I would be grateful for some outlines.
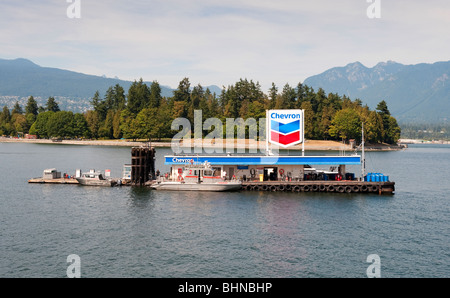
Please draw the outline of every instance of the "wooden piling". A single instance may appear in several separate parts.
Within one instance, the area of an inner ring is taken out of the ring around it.
[[[131,181],[132,185],[136,185],[141,186],[145,185],[146,183],[155,179],[155,149],[149,146],[147,147],[133,147],[131,151],[132,161]]]

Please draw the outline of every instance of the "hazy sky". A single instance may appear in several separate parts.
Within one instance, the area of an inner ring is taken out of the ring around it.
[[[381,18],[368,18],[367,10],[371,3],[366,0],[317,0],[313,1],[291,0],[149,0],[108,1],[98,0],[80,0],[80,18],[69,18],[67,12],[71,0],[0,0],[0,58],[9,59],[21,57],[29,59],[42,66],[61,68],[96,75],[116,76],[122,79],[131,80],[142,78],[147,81],[157,80],[161,84],[175,88],[183,77],[189,77],[191,84],[227,86],[243,78],[259,81],[265,93],[273,82],[281,89],[286,82],[294,86],[309,76],[321,73],[329,68],[359,61],[370,68],[379,62],[391,60],[405,64],[428,63],[450,60],[450,0],[380,0]]]

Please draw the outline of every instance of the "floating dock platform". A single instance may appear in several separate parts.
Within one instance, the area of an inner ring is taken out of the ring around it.
[[[389,177],[379,173],[370,173],[363,177],[357,178],[354,173],[348,173],[345,167],[353,165],[361,165],[362,160],[360,155],[340,156],[299,156],[229,155],[201,156],[190,155],[180,156],[165,156],[165,164],[171,166],[171,171],[165,175],[172,177],[176,177],[185,171],[186,164],[199,163],[209,163],[214,173],[213,176],[218,179],[222,178],[228,180],[238,179],[242,181],[242,190],[247,191],[298,192],[358,193],[394,194],[395,188],[395,182],[389,181]],[[329,170],[322,170],[311,167],[310,165],[331,166]],[[204,173],[195,171],[189,174],[200,177]]]
[[[28,180],[28,183],[43,184],[79,184],[79,182],[74,178],[60,178],[50,179],[38,178],[35,178]]]
[[[339,193],[363,193],[386,194],[393,194],[395,190],[395,182],[377,182],[355,181],[254,181],[250,182],[248,181],[242,183],[242,190],[249,191],[261,191],[284,192],[316,192]]]

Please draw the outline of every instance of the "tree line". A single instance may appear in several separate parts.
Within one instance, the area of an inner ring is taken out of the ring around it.
[[[430,141],[437,140],[446,140],[446,141],[450,140],[450,123],[402,123],[402,138],[409,139],[418,139]]]
[[[194,110],[202,110],[203,121],[209,118],[218,118],[224,123],[227,118],[259,119],[264,118],[266,109],[305,109],[305,139],[317,139],[338,140],[361,139],[361,126],[364,122],[365,132],[365,140],[370,143],[396,143],[400,136],[401,131],[396,119],[392,117],[385,101],[381,101],[375,110],[371,110],[358,99],[354,100],[334,93],[327,94],[320,88],[316,91],[312,88],[301,83],[294,87],[286,83],[281,90],[273,83],[267,94],[263,92],[259,83],[251,80],[241,79],[233,85],[223,86],[220,94],[216,94],[200,85],[192,86],[188,78],[183,78],[171,97],[162,97],[159,83],[155,80],[149,85],[145,84],[142,79],[133,82],[127,91],[118,84],[109,88],[103,96],[97,90],[91,101],[92,109],[84,113],[74,113],[70,111],[61,111],[55,99],[51,96],[44,107],[39,107],[31,95],[24,111],[17,101],[11,112],[5,105],[0,116],[0,135],[16,135],[20,132],[36,135],[40,138],[58,137],[63,138],[124,139],[155,139],[172,138],[176,131],[171,130],[171,124],[174,119],[181,117],[188,119],[194,128]],[[204,136],[209,133],[204,130]]]

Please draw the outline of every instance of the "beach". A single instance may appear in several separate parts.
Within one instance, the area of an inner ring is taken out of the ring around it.
[[[50,139],[34,139],[16,138],[0,137],[0,143],[22,143],[45,144],[78,145],[83,146],[108,146],[131,147],[147,146],[149,142],[141,140],[135,141],[122,139],[120,140],[66,140],[54,141]],[[214,143],[209,140],[196,140],[192,139],[189,141],[179,142],[177,147],[184,148],[193,148],[197,147],[210,148],[232,148],[241,149],[239,148],[252,149],[265,148],[265,141],[245,140],[236,140],[229,142],[225,140],[222,140],[222,147],[219,142]],[[349,151],[354,150],[351,145],[340,142],[328,140],[305,140],[305,150],[312,151]],[[400,150],[404,148],[400,146],[383,144],[369,145],[367,143],[365,149],[369,151],[389,151]],[[156,148],[168,148],[172,147],[171,142],[161,142],[153,141],[150,145]],[[302,144],[289,147],[289,150],[302,150]]]

